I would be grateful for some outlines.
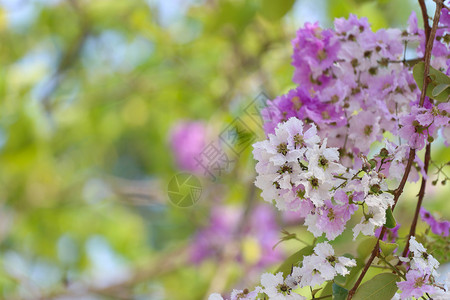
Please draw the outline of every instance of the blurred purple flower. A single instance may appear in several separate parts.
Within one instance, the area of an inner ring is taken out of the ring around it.
[[[395,243],[398,237],[398,231],[401,226],[401,224],[397,223],[397,225],[393,228],[387,228],[386,232],[384,235],[382,240],[386,242]],[[380,227],[375,230],[375,236],[378,237],[381,232],[382,227]],[[394,252],[395,253],[397,250],[394,251]]]
[[[205,147],[206,143],[206,127],[204,123],[199,121],[181,121],[172,128],[170,135],[170,144],[176,160],[177,166],[181,169],[192,172],[197,173],[201,170],[195,158],[200,154]]]
[[[433,233],[439,235],[445,236],[445,237],[449,235],[450,226],[450,222],[448,221],[438,221],[431,215],[432,214],[422,207],[420,210],[420,215],[422,220],[428,224],[429,224]]]
[[[191,261],[195,263],[199,263],[210,257],[215,257],[219,256],[227,244],[234,243],[239,240],[243,241],[247,238],[256,239],[260,253],[258,261],[253,266],[263,267],[280,261],[283,257],[282,253],[278,248],[272,249],[279,239],[279,227],[276,221],[275,213],[271,207],[266,205],[260,205],[251,210],[251,215],[247,216],[247,221],[241,228],[241,218],[243,211],[239,209],[232,207],[219,206],[212,209],[209,225],[198,231],[193,240],[191,251]],[[242,254],[238,254],[235,260],[243,261]]]

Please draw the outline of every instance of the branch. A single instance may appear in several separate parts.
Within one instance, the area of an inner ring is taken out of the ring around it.
[[[406,241],[406,245],[402,254],[403,257],[407,257],[406,256],[409,250],[409,243],[410,237],[415,235],[416,225],[417,227],[418,218],[420,210],[423,200],[425,194],[426,182],[427,181],[425,177],[422,177],[422,180],[420,190],[418,196],[418,200],[413,220],[411,224],[410,231],[408,237]],[[424,169],[426,175],[428,172],[429,163],[431,156],[431,144],[429,143],[426,147],[426,151],[424,161]]]
[[[420,101],[419,106],[423,106],[425,98],[427,88],[428,84],[428,77],[430,66],[431,54],[433,46],[437,28],[439,21],[441,12],[443,5],[443,0],[437,0],[436,3],[436,9],[433,21],[433,25],[429,36],[427,36],[426,42],[426,46],[424,60],[425,65],[424,68],[424,72],[423,87],[421,93]],[[425,30],[427,30],[428,22],[425,22]],[[422,11],[422,15],[426,14],[426,9]],[[419,0],[420,4],[424,0]],[[421,7],[422,8],[422,4]]]
[[[431,31],[429,30],[428,17],[424,0],[419,0],[424,20],[424,24],[426,36],[426,47],[424,59],[425,66],[423,87],[420,98],[419,106],[422,107],[424,103],[428,82],[428,75],[430,66],[431,54],[434,41],[442,7],[444,2],[441,0],[436,0],[436,10],[433,21],[433,25]],[[379,247],[379,242],[382,238],[387,228],[383,226],[382,230],[375,246],[361,274],[351,290],[349,292],[347,300],[351,300],[355,293],[371,264],[378,253]],[[394,204],[391,210],[394,210],[399,198],[402,193],[408,177],[415,155],[415,149],[410,148],[409,156],[405,172],[398,187],[394,193]],[[423,193],[426,191],[423,187]]]
[[[347,299],[348,300],[352,299],[352,298],[363,279],[374,259],[377,255],[379,251],[379,243],[380,241],[383,237],[387,229],[384,225],[381,231],[376,244],[361,274],[355,283],[352,289],[349,291]]]
[[[429,39],[430,33],[430,29],[431,31],[428,21],[428,15],[426,6],[424,0],[419,0],[419,4],[421,9],[424,26],[426,41],[430,40]]]

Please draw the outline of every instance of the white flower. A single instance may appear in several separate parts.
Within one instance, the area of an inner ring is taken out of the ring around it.
[[[328,275],[333,269],[326,266],[320,266],[323,262],[322,258],[321,258],[316,255],[310,255],[312,256],[307,256],[303,258],[303,264],[300,271],[295,275],[300,276],[301,274],[301,282],[300,287],[308,286],[315,287],[316,285],[320,285],[326,281],[325,277],[330,277],[326,275]],[[323,270],[326,273],[323,277],[322,275]]]
[[[386,141],[386,149],[388,150],[389,154],[392,158],[389,168],[389,176],[395,178],[399,180],[401,179],[404,173],[405,165],[408,156],[409,146],[406,144],[399,146],[395,147],[395,144],[394,144],[390,142]]]
[[[314,248],[314,252],[325,261],[324,263],[334,267],[335,271],[333,279],[336,273],[343,275],[347,275],[349,272],[346,267],[352,267],[356,266],[356,261],[352,259],[342,256],[336,258],[334,250],[330,244],[325,242],[319,244]]]
[[[436,271],[439,266],[439,262],[430,254],[427,253],[425,247],[421,243],[417,242],[413,235],[410,239],[410,251],[414,254],[411,263],[411,267],[414,269],[418,269],[423,271],[430,272],[433,276],[437,277],[439,275]]]
[[[324,140],[321,146],[317,145],[311,148],[306,151],[306,157],[309,163],[308,166],[308,170],[312,172],[316,177],[322,180],[334,180],[333,174],[339,174],[345,172],[346,168],[338,163],[339,159],[339,153],[337,148],[327,148],[327,139]]]
[[[224,300],[222,296],[221,295],[217,293],[215,293],[211,294],[208,298],[208,300]]]
[[[268,273],[264,273],[261,277],[261,284],[263,287],[261,291],[267,295],[269,299],[280,300],[284,299],[297,300],[302,300],[307,299],[302,296],[292,291],[292,286],[289,285],[293,281],[285,282],[283,276],[281,272],[280,272],[275,275]]]
[[[367,236],[372,236],[374,235],[375,225],[363,216],[360,223],[356,225],[355,226],[353,229],[353,240],[355,240],[359,234],[360,233],[361,233]]]
[[[305,187],[305,196],[311,199],[312,202],[318,207],[323,205],[325,200],[331,198],[331,194],[330,191],[333,186],[332,182],[328,180],[323,180],[316,177],[313,172],[307,172],[300,175],[301,181],[296,182],[296,184],[303,184]]]
[[[332,280],[337,274],[346,275],[349,273],[347,267],[357,266],[355,260],[344,257],[343,256],[339,257],[336,256],[334,250],[330,244],[325,242],[316,245],[314,249],[314,254],[309,256],[304,257],[302,268],[296,271],[296,278],[301,280],[301,286],[309,286],[313,287],[321,284],[326,281]]]

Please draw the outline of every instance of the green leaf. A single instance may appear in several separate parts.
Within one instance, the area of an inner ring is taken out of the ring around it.
[[[291,274],[292,269],[294,266],[298,266],[299,262],[301,262],[304,256],[312,255],[313,251],[313,247],[312,246],[308,246],[298,251],[286,259],[277,270],[275,273],[282,272],[284,277],[285,277],[290,274]]]
[[[266,19],[270,21],[276,21],[282,18],[292,7],[296,0],[280,0],[276,1],[270,0],[262,0],[261,3],[260,10],[260,14]]]
[[[349,291],[346,289],[337,284],[333,283],[332,288],[332,290],[333,300],[345,300],[347,297]]]
[[[360,286],[352,299],[357,300],[391,299],[394,295],[398,289],[396,282],[400,280],[398,276],[394,274],[390,273],[383,273],[375,276],[371,279]]]
[[[393,215],[392,209],[389,206],[386,210],[386,222],[384,226],[388,228],[394,228],[396,225],[396,221]]]
[[[442,84],[439,84],[433,89],[432,94],[435,97],[439,96],[440,94],[450,87],[450,84],[444,83],[440,83]],[[450,94],[450,91],[447,93]]]
[[[398,248],[398,244],[392,243],[387,243],[383,241],[380,240],[380,248],[386,258],[388,256],[397,248]]]
[[[441,86],[440,85],[450,85],[450,77],[430,66],[429,74],[429,79],[432,81],[428,83],[426,92],[426,96],[434,99],[440,102],[444,102],[449,100],[450,96],[450,89],[447,89],[447,87]],[[423,86],[424,74],[424,68],[425,66],[423,60],[414,66],[413,71],[413,76],[419,88],[422,90]],[[436,91],[434,90],[439,86],[440,86]]]
[[[361,259],[365,259],[373,250],[376,244],[377,240],[378,239],[374,237],[370,237],[361,241],[357,248],[358,257]]]
[[[332,294],[332,290],[333,282],[331,281],[329,281],[325,286],[319,293],[320,298],[321,297],[326,296]]]

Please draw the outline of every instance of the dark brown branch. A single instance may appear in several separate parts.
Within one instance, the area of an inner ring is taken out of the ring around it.
[[[406,257],[407,254],[409,249],[409,243],[410,237],[415,235],[416,225],[417,227],[418,218],[425,193],[426,183],[427,182],[426,177],[422,177],[421,187],[420,188],[418,196],[418,200],[413,220],[411,225],[410,230],[408,237],[406,241],[406,245],[402,254],[403,257]],[[428,169],[431,156],[431,144],[429,143],[426,147],[426,151],[424,161],[424,169],[426,175],[428,173]]]
[[[437,28],[439,21],[441,12],[443,5],[443,0],[437,0],[436,3],[436,9],[433,21],[433,25],[430,33],[426,40],[426,48],[424,58],[425,67],[424,68],[424,72],[423,87],[421,93],[420,101],[419,106],[423,106],[428,85],[428,77],[430,66],[431,54],[433,46]],[[422,14],[426,13],[426,7],[424,11],[422,10]],[[420,4],[423,0],[418,1],[420,2]],[[422,3],[420,7],[422,8]],[[428,25],[428,22],[425,23]],[[426,26],[425,29],[426,31]]]
[[[420,0],[418,1],[420,6],[423,20],[426,40],[427,41],[429,40],[430,30],[431,30],[428,21],[428,15],[426,6],[424,0]]]
[[[383,237],[387,229],[384,225],[381,231],[376,244],[371,254],[371,255],[365,265],[364,269],[363,269],[361,274],[355,283],[353,287],[349,292],[348,295],[347,300],[352,299],[352,298],[362,281],[364,277],[371,265],[373,261],[378,254],[379,250],[379,243],[380,241]]]
[[[409,155],[408,159],[404,174],[398,187],[394,192],[394,205],[392,206],[392,210],[394,210],[399,198],[402,193],[408,177],[415,157],[416,152],[415,149],[411,148],[410,149]]]
[[[444,2],[441,0],[436,1],[436,10],[433,21],[433,25],[430,32],[429,28],[427,11],[425,5],[424,0],[419,0],[424,20],[424,24],[426,36],[426,46],[424,60],[425,65],[423,89],[422,88],[419,106],[423,106],[425,98],[427,86],[428,86],[428,76],[430,65],[431,55],[432,49],[441,11]],[[347,300],[353,299],[352,298],[363,279],[375,257],[378,253],[379,247],[379,242],[382,238],[387,228],[383,227],[376,244],[361,274],[351,290],[349,292]],[[409,156],[405,172],[398,187],[394,193],[394,204],[391,210],[394,210],[399,198],[402,193],[411,169],[412,164],[415,157],[415,149],[411,148],[409,154]]]

